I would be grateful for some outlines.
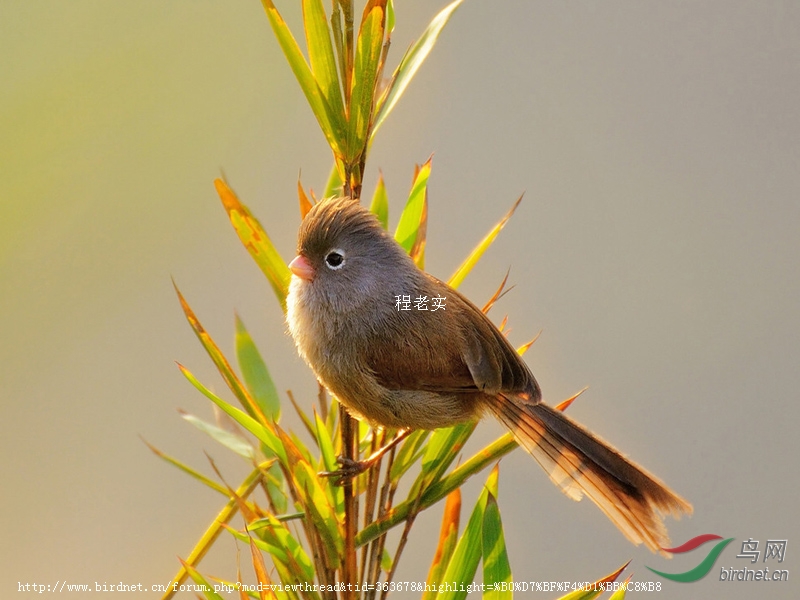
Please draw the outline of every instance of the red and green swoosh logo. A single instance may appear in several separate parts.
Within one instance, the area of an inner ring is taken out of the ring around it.
[[[714,534],[703,534],[693,538],[681,545],[673,548],[665,548],[664,551],[674,554],[689,552],[706,543],[713,540],[722,540],[715,544],[704,559],[694,568],[682,573],[668,573],[656,570],[648,566],[647,568],[658,575],[671,580],[681,582],[694,582],[704,577],[709,573],[720,554],[724,549],[734,538],[722,539],[721,536]]]

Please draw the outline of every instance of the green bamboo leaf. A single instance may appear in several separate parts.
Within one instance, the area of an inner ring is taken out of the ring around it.
[[[220,179],[215,179],[214,184],[235,230],[244,246],[264,273],[278,298],[284,312],[286,312],[286,298],[288,292],[291,274],[286,263],[275,248],[270,239],[256,218],[252,215],[247,207],[240,202],[238,198],[225,182]]]
[[[394,31],[395,25],[395,13],[393,4],[393,0],[388,0],[386,7],[387,14],[386,21],[386,31],[390,34]]]
[[[485,511],[490,493],[496,496],[497,488],[498,470],[496,466],[491,473],[483,490],[474,508],[467,525],[457,544],[442,581],[451,581],[464,584],[464,590],[459,585],[458,589],[443,592],[439,597],[445,600],[464,600],[467,595],[466,586],[472,583],[481,557],[483,524]]]
[[[431,158],[417,171],[411,192],[402,213],[394,236],[396,240],[410,255],[415,246],[419,247],[418,238],[423,220],[427,213],[427,185],[431,170]]]
[[[286,463],[286,451],[276,435],[267,427],[258,422],[243,411],[226,402],[214,394],[199,382],[190,371],[178,363],[178,367],[190,383],[249,432],[266,445],[278,458],[281,462]]]
[[[178,298],[187,320],[206,351],[209,355],[226,384],[250,415],[263,423],[268,422],[257,403],[255,402],[232,369],[226,358],[212,338],[205,330],[183,296],[175,283],[173,282]]]
[[[167,587],[170,591],[164,595],[165,599],[170,598],[174,595],[173,590],[185,581],[188,576],[186,566],[194,566],[203,558],[222,532],[225,524],[229,522],[238,511],[239,504],[236,498],[231,498],[213,520],[187,558],[184,564]],[[253,491],[260,481],[260,469],[256,467],[248,476],[236,491],[236,495],[240,498],[248,497]],[[228,494],[227,488],[224,493]]]
[[[349,109],[349,118],[345,158],[348,163],[355,164],[365,151],[372,118],[373,100],[385,28],[385,0],[370,0],[366,7],[357,39]]]
[[[339,197],[343,195],[343,180],[342,175],[337,167],[337,164],[334,164],[326,184],[324,195],[325,198],[334,197]]]
[[[271,0],[261,0],[275,35],[288,61],[331,148],[335,154],[341,154],[342,150],[340,141],[344,139],[346,130],[343,116],[340,120],[326,99],[325,95],[314,76],[293,35]]]
[[[484,600],[504,600],[513,598],[513,592],[511,587],[507,585],[504,589],[496,584],[510,584],[512,580],[512,575],[505,544],[500,512],[494,495],[489,493],[484,514],[482,537],[483,576],[485,587],[483,595]]]
[[[310,65],[315,79],[337,120],[344,124],[345,115],[335,57],[322,0],[303,0],[302,4],[304,25]]]
[[[340,531],[339,523],[334,509],[320,484],[320,478],[307,462],[298,462],[295,466],[293,473],[295,480],[295,488],[306,512],[310,518],[326,549],[331,568],[337,568],[344,552],[344,539]]]
[[[311,464],[311,458],[305,446],[298,440],[291,437],[278,427],[276,429],[286,453],[290,473],[292,474],[292,485],[302,509],[307,514],[325,547],[328,563],[332,568],[336,568],[343,554],[343,538],[341,534],[337,515],[323,489],[321,481]]]
[[[176,459],[159,450],[143,439],[144,442],[154,454],[168,463],[176,467],[180,470],[212,489],[229,498],[229,492],[227,488],[214,481]]]
[[[247,544],[251,538],[258,548],[270,554],[281,579],[284,584],[300,583],[314,581],[315,575],[314,565],[303,547],[293,535],[287,526],[275,517],[271,515],[267,517],[270,524],[266,527],[260,527],[258,531],[260,538],[256,538],[228,527],[227,530],[237,539]],[[302,596],[306,598],[319,599],[319,594],[312,590],[307,592],[303,589]]]
[[[437,585],[442,579],[451,559],[457,542],[460,518],[461,502],[461,490],[457,488],[448,494],[443,514],[438,545],[428,574],[427,583],[430,589],[423,594],[423,600],[435,600],[438,596]]]
[[[522,199],[521,195],[510,210],[501,220],[484,238],[473,250],[467,258],[459,267],[451,277],[448,282],[453,288],[457,288],[472,269],[500,232],[514,213]]]
[[[623,586],[616,590],[609,598],[609,600],[624,600],[628,586],[631,582],[632,576],[628,576],[625,581]]]
[[[250,442],[242,437],[203,420],[196,416],[181,410],[179,413],[182,418],[219,443],[239,455],[249,460],[255,459],[256,455],[255,449]]]
[[[596,581],[585,589],[578,589],[563,596],[558,600],[592,600],[602,594],[607,584],[614,582],[628,565],[630,561],[614,572]]]
[[[271,508],[278,514],[286,513],[288,504],[287,494],[285,490],[284,474],[279,462],[275,459],[263,473],[263,478],[266,485],[266,493],[271,503]]]
[[[332,472],[336,471],[339,467],[336,458],[332,436],[324,421],[315,410],[316,433],[317,443],[322,456],[322,466],[325,471]],[[340,486],[327,485],[322,487],[327,494],[329,499],[337,515],[343,514],[344,508],[344,499],[343,488]]]
[[[343,16],[340,3],[335,0],[332,3],[332,11],[330,19],[331,30],[334,44],[338,58],[338,71],[340,80],[342,83],[343,91],[347,91],[348,73],[344,36],[342,28]]]
[[[384,229],[388,229],[388,197],[382,173],[380,173],[379,178],[373,197],[370,208],[371,212],[376,215]]]
[[[311,209],[313,205],[306,194],[299,177],[298,178],[297,187],[300,212],[301,216],[301,220],[306,218],[305,217]]]
[[[397,505],[386,515],[363,528],[356,536],[356,545],[360,546],[372,541],[398,524],[406,520],[412,512],[417,513],[428,508],[445,497],[451,492],[463,484],[466,480],[518,447],[511,433],[506,433],[495,441],[478,452],[443,478],[427,487],[419,497],[410,498]]]
[[[397,482],[408,470],[425,453],[425,443],[430,432],[427,430],[416,430],[403,442],[392,464],[390,474],[390,478],[393,482]]]
[[[238,362],[247,388],[253,398],[259,406],[263,414],[269,419],[278,422],[280,415],[280,401],[277,390],[267,367],[243,322],[237,313],[235,320],[236,333],[235,338],[235,345]]]
[[[260,592],[259,596],[261,600],[273,599],[277,600],[277,596],[271,585],[272,581],[268,573],[262,554],[251,537],[249,545],[251,552],[251,559],[253,564],[257,582],[260,584]],[[237,573],[237,583],[242,579],[240,573]],[[230,588],[235,590],[235,587]],[[241,594],[245,597],[247,595]]]
[[[464,422],[449,428],[436,429],[430,436],[423,455],[421,472],[412,486],[409,495],[409,499],[416,497],[431,484],[440,480],[442,476],[459,454],[476,426],[476,422]]]
[[[223,597],[214,591],[214,586],[210,583],[193,567],[184,561],[179,559],[190,578],[198,584],[198,587],[203,590],[203,594],[207,600],[223,600]]]
[[[404,92],[410,82],[433,48],[441,32],[453,13],[464,0],[456,0],[441,11],[431,22],[418,41],[413,44],[407,51],[393,75],[391,83],[380,97],[376,105],[376,117],[371,132],[371,137],[373,137]]]

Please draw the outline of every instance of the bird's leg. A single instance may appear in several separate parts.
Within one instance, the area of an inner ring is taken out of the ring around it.
[[[391,441],[376,451],[366,459],[359,461],[355,461],[344,456],[337,457],[337,461],[341,468],[335,471],[330,471],[320,472],[319,475],[325,477],[331,477],[335,478],[335,485],[341,485],[346,481],[366,471],[376,464],[387,452],[396,446],[407,437],[411,433],[412,429],[404,429],[399,431]]]

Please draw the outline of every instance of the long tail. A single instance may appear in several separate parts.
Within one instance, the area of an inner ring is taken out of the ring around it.
[[[669,546],[669,539],[661,515],[671,515],[676,518],[693,512],[691,504],[670,490],[666,485],[559,411],[543,403],[532,403],[524,399],[499,395],[491,400],[488,408],[513,434],[517,440],[537,461],[561,489],[571,498],[579,501],[585,493],[635,545],[643,542],[653,553]]]

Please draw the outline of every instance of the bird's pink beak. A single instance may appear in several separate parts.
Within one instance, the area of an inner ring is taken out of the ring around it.
[[[303,255],[298,255],[288,264],[289,268],[293,274],[307,281],[313,281],[316,272]]]

